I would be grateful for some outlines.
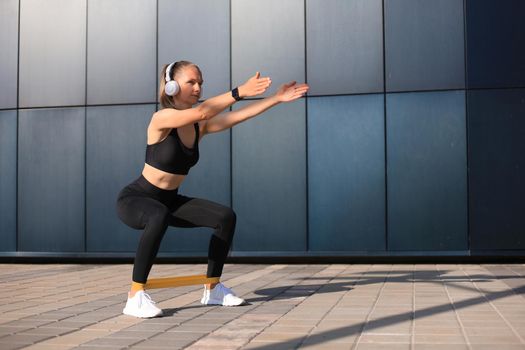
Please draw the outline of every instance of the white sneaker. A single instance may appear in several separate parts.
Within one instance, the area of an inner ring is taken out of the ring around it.
[[[137,291],[134,296],[135,297],[130,298],[128,297],[126,305],[123,311],[124,314],[141,318],[149,318],[158,316],[162,314],[162,310],[155,306],[155,303],[148,294],[143,291]]]
[[[234,306],[238,306],[244,304],[245,300],[236,296],[231,289],[225,287],[222,283],[218,283],[213,289],[209,290],[205,287],[203,296],[200,302],[205,305],[211,305]]]

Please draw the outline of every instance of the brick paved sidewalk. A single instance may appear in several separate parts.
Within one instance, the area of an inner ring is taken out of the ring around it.
[[[437,349],[512,350],[525,349],[525,265],[269,265],[226,265],[223,282],[249,301],[249,305],[231,308],[199,305],[203,287],[197,286],[152,290],[151,296],[165,312],[165,317],[144,320],[122,315],[132,269],[131,265],[18,265],[2,264],[0,268],[1,299],[0,304],[0,349],[47,349],[51,350],[74,349],[254,349],[263,350],[286,349],[356,349],[361,350],[384,349]],[[200,274],[206,269],[205,265],[154,265],[151,277]]]

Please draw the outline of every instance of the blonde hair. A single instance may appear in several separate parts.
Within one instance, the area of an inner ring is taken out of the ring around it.
[[[165,64],[162,68],[160,74],[159,85],[159,101],[161,109],[168,108],[175,108],[174,101],[174,96],[168,96],[165,92],[166,79],[165,81],[166,70],[169,64]],[[177,74],[181,72],[184,68],[189,67],[194,67],[198,70],[200,75],[202,75],[200,68],[195,64],[191,62],[187,61],[176,61],[173,66],[170,78],[173,80]]]

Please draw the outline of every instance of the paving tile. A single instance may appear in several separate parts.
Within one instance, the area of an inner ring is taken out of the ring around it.
[[[356,350],[386,350],[384,349],[393,350],[409,350],[411,349],[410,344],[393,344],[391,343],[387,344],[381,343],[383,344],[372,344],[360,343],[356,348]],[[444,349],[440,349],[438,350],[442,350]],[[449,350],[448,347],[447,350]]]
[[[466,344],[466,340],[462,334],[437,334],[439,335],[433,334],[414,334],[414,343],[419,344]]]
[[[153,336],[148,340],[153,340],[169,342],[176,341],[195,341],[209,334],[205,332],[166,332],[162,333]]]
[[[492,329],[497,328],[504,328],[508,327],[506,323],[502,320],[462,320],[461,322],[463,326],[463,327],[476,328],[476,327],[481,328],[488,328]]]
[[[252,342],[280,342],[294,340],[300,341],[302,339],[306,337],[306,334],[287,333],[281,332],[276,332],[268,331],[262,333],[258,335],[253,339],[252,338]]]
[[[283,317],[277,321],[276,320],[276,324],[282,325],[303,326],[315,326],[318,322],[318,320],[306,319],[297,319],[285,317]]]
[[[24,327],[19,327],[12,325],[14,326],[0,326],[0,333],[2,333],[4,335],[14,334],[33,329],[33,327],[26,326]]]
[[[303,346],[299,347],[299,342],[286,342],[282,343],[268,342],[252,342],[242,347],[243,350],[287,350],[299,348],[300,349],[304,349],[307,348]]]
[[[319,344],[317,345],[330,344],[354,344],[357,340],[359,336],[353,335],[348,335],[340,334],[336,336],[329,334],[310,334],[308,337],[304,338],[302,344],[305,345],[312,345]],[[296,338],[299,339],[301,338]]]
[[[0,279],[4,270],[8,277],[3,285],[3,295],[11,301],[0,305],[0,350],[26,347],[31,350],[100,349],[179,349],[237,348],[265,350],[284,349],[409,349],[413,339],[412,349],[465,349],[464,331],[474,350],[495,349],[506,350],[524,349],[525,323],[522,316],[525,311],[524,297],[513,292],[519,285],[513,280],[500,280],[497,276],[507,276],[517,270],[525,276],[525,264],[503,265],[450,264],[352,265],[345,264],[287,265],[227,264],[223,280],[239,294],[251,299],[251,305],[235,308],[199,305],[202,288],[197,286],[152,291],[152,296],[167,313],[166,317],[144,320],[121,315],[132,269],[132,265],[18,265],[0,264]],[[171,265],[154,265],[155,276],[190,275],[205,271],[205,264]],[[23,279],[15,280],[18,273]]]
[[[203,325],[193,324],[189,325],[183,324],[174,328],[175,329],[180,332],[184,331],[193,332],[197,332],[204,331],[209,333],[219,328],[219,325]]]
[[[499,336],[504,336],[515,337],[514,333],[511,329],[507,327],[495,328],[490,328],[490,331],[486,328],[465,327],[464,329],[467,336],[486,336],[489,334],[496,334]]]
[[[437,318],[429,317],[428,318],[422,319],[415,319],[414,322],[415,327],[421,326],[424,327],[431,327],[433,326],[437,327],[452,328],[459,328],[461,327],[460,323],[456,320],[451,320],[447,319],[445,320]],[[479,322],[475,325],[483,324],[483,322]],[[462,325],[465,326],[465,324]]]
[[[127,338],[118,338],[105,337],[99,338],[82,344],[82,346],[94,346],[92,347],[100,346],[116,348],[122,348],[130,346],[137,343],[141,342],[141,339]]]
[[[391,327],[377,327],[369,328],[365,327],[363,331],[363,334],[375,334],[377,335],[384,334],[407,335],[412,333],[412,331],[411,327],[398,327],[395,326]]]
[[[73,330],[76,329],[80,329],[93,324],[95,323],[91,322],[74,322],[66,320],[62,321],[61,321],[49,323],[44,326],[47,328],[57,328]]]
[[[323,350],[348,350],[352,348],[353,344],[351,343],[343,343],[325,342],[327,343],[316,344],[318,343],[311,344],[307,343],[303,343],[297,348],[301,349],[305,349],[312,350],[316,349]]]
[[[424,335],[424,334],[431,335],[461,335],[462,333],[461,329],[458,325],[458,327],[442,327],[438,325],[434,326],[424,326],[418,325],[416,324],[414,328],[414,333]]]
[[[4,348],[2,344],[8,344],[12,343],[17,344],[31,344],[36,343],[48,338],[52,337],[51,335],[33,334],[14,334],[16,335],[12,335],[0,338],[0,349]]]
[[[519,344],[497,344],[497,348],[494,344],[471,344],[471,349],[474,350],[496,350],[494,349],[501,350],[523,350],[525,347],[523,344],[517,345]]]
[[[139,323],[125,328],[124,329],[124,330],[129,331],[149,331],[162,332],[173,327],[173,326],[168,324],[148,323],[147,321],[143,321]],[[103,325],[99,328],[104,329]]]
[[[26,348],[27,345],[22,343],[1,342],[0,342],[0,349],[5,350],[12,350]]]
[[[521,321],[517,321],[513,320],[509,322],[513,327],[520,328],[524,328],[525,330],[525,319]]]
[[[114,333],[107,335],[107,338],[124,338],[135,339],[139,339],[141,340],[150,338],[160,333],[156,331],[128,331],[124,330],[122,331],[118,331]]]
[[[468,346],[470,345],[464,344],[445,344],[447,345],[439,344],[413,344],[413,349],[416,350],[465,350],[469,350],[472,348]],[[499,347],[498,350],[502,350]]]
[[[484,336],[468,336],[469,340],[471,344],[499,344],[513,344],[522,344],[523,348],[525,348],[525,343],[522,343],[519,338],[515,336],[495,335],[488,335]]]
[[[175,340],[168,342],[164,340],[160,340],[148,339],[136,344],[130,347],[133,349],[149,349],[153,348],[158,349],[176,349],[183,348],[191,344],[194,340]]]
[[[468,320],[489,320],[500,319],[500,317],[498,313],[494,311],[478,312],[460,312],[462,311],[458,312],[458,317],[459,317],[461,321]]]
[[[23,348],[25,349],[38,350],[70,350],[72,347],[68,345],[61,345],[53,344],[49,345],[38,343],[29,347]]]
[[[92,340],[97,338],[106,336],[109,333],[105,332],[100,332],[91,331],[87,332],[79,332],[69,333],[60,337],[56,337],[52,338],[46,340],[45,344],[68,345],[76,346]]]
[[[311,331],[313,327],[309,326],[291,326],[277,325],[273,325],[266,329],[272,332],[284,333],[301,334],[307,334]]]
[[[106,346],[98,345],[100,346],[88,345],[82,345],[73,349],[78,350],[123,350],[127,348],[125,347],[118,347],[112,346],[110,345]]]
[[[383,344],[397,343],[410,344],[411,339],[410,335],[400,334],[390,334],[386,335],[382,334],[363,334],[359,340],[359,343],[385,343]]]
[[[24,319],[20,319],[22,320],[13,321],[9,323],[2,325],[9,327],[9,326],[24,327],[32,328],[41,326],[47,324],[54,322],[49,320],[44,320]]]
[[[38,327],[40,328],[36,328],[28,330],[23,332],[17,333],[17,335],[46,335],[50,337],[54,336],[58,336],[69,333],[73,330],[69,329],[54,328]]]

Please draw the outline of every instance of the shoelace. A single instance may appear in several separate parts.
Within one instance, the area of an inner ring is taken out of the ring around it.
[[[229,294],[233,295],[234,297],[235,295],[232,290],[228,288],[221,283],[220,284],[219,282],[218,287],[219,285],[222,291],[222,294],[225,296]]]
[[[156,304],[147,293],[143,292],[145,293],[142,293],[143,297],[152,304]],[[142,298],[139,298],[139,307],[143,306],[142,305],[142,300],[143,302]]]

